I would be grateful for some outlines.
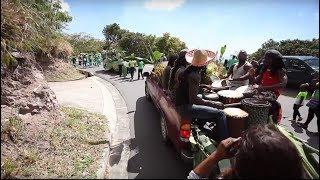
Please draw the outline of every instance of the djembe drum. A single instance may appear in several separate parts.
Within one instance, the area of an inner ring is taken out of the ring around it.
[[[238,103],[239,102],[243,99],[243,94],[233,90],[220,90],[222,91],[218,91],[219,100],[224,104]]]
[[[219,97],[217,93],[204,93],[203,95],[203,99],[214,101],[215,101],[219,100]]]
[[[246,128],[248,128],[253,125],[260,124],[266,124],[268,123],[269,113],[269,109],[271,106],[271,104],[267,101],[262,99],[252,98],[246,98],[241,101],[242,107],[242,109],[248,113],[249,114],[246,126]]]
[[[257,94],[258,93],[256,89],[251,85],[244,85],[246,86],[241,86],[234,91],[236,91],[243,94],[244,98],[250,98]]]
[[[226,108],[223,110],[226,116],[228,127],[229,132],[230,136],[236,138],[241,136],[242,130],[243,132],[246,128],[246,123],[248,115],[248,113],[244,111],[239,108],[229,107],[230,108]]]

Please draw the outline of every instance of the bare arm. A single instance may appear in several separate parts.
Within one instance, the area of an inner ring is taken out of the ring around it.
[[[222,104],[216,103],[212,101],[203,100],[203,99],[197,96],[198,92],[198,90],[200,82],[200,76],[199,76],[195,74],[190,74],[188,79],[189,83],[189,102],[192,104],[202,105],[219,108],[222,108],[221,105]]]
[[[251,77],[249,71],[252,67],[252,65],[248,65],[244,66],[244,68],[245,74],[242,76],[238,78],[235,78],[232,80],[237,81],[241,81],[249,79]]]
[[[232,138],[227,138],[219,143],[219,144],[216,151],[215,151],[203,161],[193,169],[194,173],[203,178],[204,178],[208,177],[213,169],[213,168],[219,161],[223,159],[232,157],[233,155],[229,153],[228,153],[231,147],[234,147],[236,150],[239,146],[239,140],[242,138],[236,138],[238,139]]]
[[[209,177],[210,174],[215,166],[221,159],[222,158],[218,157],[216,152],[213,152],[209,157],[204,160],[197,166],[195,168],[193,171],[198,175],[203,178],[205,177]]]

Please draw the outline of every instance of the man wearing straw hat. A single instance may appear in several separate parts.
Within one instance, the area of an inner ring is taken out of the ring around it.
[[[205,70],[207,63],[215,58],[216,54],[208,50],[200,50],[196,49],[190,51],[186,53],[185,58],[191,64],[182,72],[177,88],[175,92],[175,103],[180,114],[183,118],[187,117],[187,118],[192,120],[196,119],[204,121],[216,121],[218,129],[219,138],[222,140],[228,137],[228,132],[227,128],[226,117],[222,110],[218,110],[223,108],[223,103],[205,100],[197,96],[201,79],[201,71]]]

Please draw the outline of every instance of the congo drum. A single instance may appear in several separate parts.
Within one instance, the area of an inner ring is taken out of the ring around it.
[[[242,130],[243,132],[246,128],[246,121],[248,117],[248,113],[244,111],[239,108],[229,107],[230,108],[226,108],[223,110],[226,116],[227,120],[228,128],[230,136],[236,138],[241,136]]]

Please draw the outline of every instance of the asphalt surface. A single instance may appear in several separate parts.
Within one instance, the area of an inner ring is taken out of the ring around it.
[[[131,145],[130,144],[131,153],[127,169],[130,179],[136,178],[151,179],[157,178],[162,179],[185,179],[192,167],[188,166],[182,162],[179,155],[172,146],[165,145],[161,140],[160,121],[160,117],[156,109],[152,103],[146,100],[144,90],[145,80],[137,80],[137,71],[135,74],[134,79],[131,83],[129,80],[130,75],[125,79],[113,73],[108,73],[101,67],[97,68],[89,68],[86,70],[94,71],[96,75],[111,82],[120,92],[126,101],[130,121]],[[153,68],[147,65],[143,71],[149,71]]]
[[[98,76],[111,82],[120,92],[126,101],[128,108],[128,114],[130,119],[131,147],[131,157],[128,163],[129,178],[186,178],[187,175],[191,168],[184,164],[179,158],[173,147],[167,146],[161,141],[159,115],[156,109],[152,104],[146,100],[144,92],[144,86],[145,80],[137,80],[137,73],[135,73],[134,82],[129,82],[129,74],[126,79],[114,74],[105,72],[102,67],[97,68],[89,68],[88,70],[94,71]],[[315,133],[317,130],[317,125],[315,117],[310,123],[307,131],[299,127],[297,123],[293,123],[289,120],[292,116],[293,111],[292,108],[295,100],[294,98],[297,93],[295,89],[290,89],[286,88],[278,99],[282,106],[283,116],[281,123],[284,127],[290,131],[313,147],[319,149],[319,135]],[[300,107],[300,112],[303,118],[302,123],[306,120],[308,110],[306,106]],[[149,71],[153,68],[147,65],[143,71]]]

